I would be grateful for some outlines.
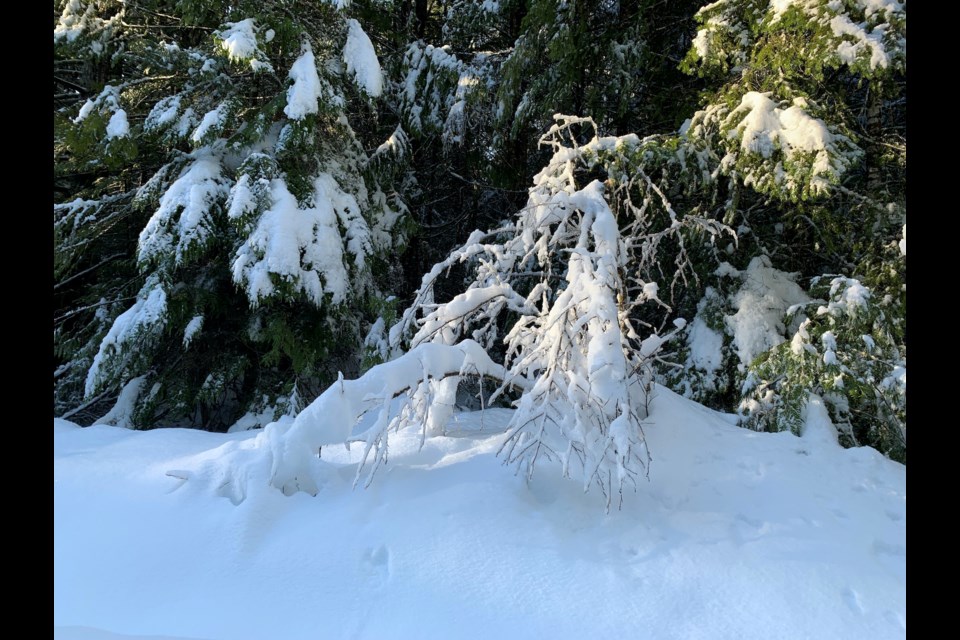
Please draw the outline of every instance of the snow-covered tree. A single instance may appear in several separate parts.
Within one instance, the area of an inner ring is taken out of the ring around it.
[[[847,444],[872,444],[899,459],[905,459],[905,406],[894,397],[905,383],[905,298],[905,255],[897,247],[905,232],[905,99],[904,92],[906,3],[891,0],[721,0],[703,7],[697,15],[701,27],[684,63],[687,70],[708,80],[714,88],[704,105],[681,129],[683,138],[710,150],[711,174],[725,198],[724,220],[738,229],[740,244],[729,256],[731,264],[712,274],[682,354],[682,369],[666,377],[693,398],[736,403],[745,413],[745,423],[756,428],[798,430],[800,412],[809,392],[824,394],[833,419],[844,428]],[[856,282],[865,292],[865,310],[819,317],[799,310],[834,299],[822,288],[825,282]],[[828,340],[844,334],[831,353],[863,353],[861,334],[870,338],[869,358],[838,357],[835,363],[821,363],[839,384],[828,383],[811,359],[824,332]],[[749,349],[742,346],[748,335],[760,341]],[[883,385],[892,376],[899,382]]]
[[[402,155],[390,151],[390,132],[378,125],[376,106],[385,88],[376,48],[347,3],[320,2],[294,7],[285,1],[246,2],[66,0],[55,17],[54,41],[63,105],[56,114],[58,170],[65,197],[54,209],[59,285],[90,283],[99,300],[86,301],[87,291],[63,302],[59,331],[63,363],[54,378],[61,411],[113,396],[136,380],[139,394],[123,394],[138,425],[177,421],[217,428],[229,427],[245,410],[283,409],[284,399],[301,392],[313,394],[340,369],[357,370],[364,319],[382,294],[378,284],[405,238],[405,206],[391,184]],[[96,278],[110,261],[127,261],[114,278]]]
[[[322,417],[329,412],[309,409],[299,416],[290,432],[309,446],[283,447],[283,459],[277,463],[279,484],[288,489],[298,487],[309,474],[304,452],[326,443],[359,440],[366,442],[365,459],[373,455],[373,471],[385,458],[390,430],[415,422],[430,434],[437,434],[452,413],[459,381],[470,374],[496,379],[498,387],[488,402],[515,387],[515,413],[501,453],[529,476],[543,459],[559,462],[563,474],[600,489],[608,506],[645,473],[650,458],[641,428],[651,402],[652,364],[662,346],[684,323],[668,323],[669,306],[659,296],[661,284],[667,289],[691,267],[683,248],[687,242],[711,242],[733,231],[710,219],[677,212],[658,185],[674,167],[663,163],[662,138],[599,136],[591,119],[559,116],[541,142],[554,152],[550,161],[535,178],[525,207],[503,228],[486,233],[478,231],[424,277],[410,307],[380,341],[385,359],[410,351],[387,365],[402,371],[430,353],[460,353],[452,350],[485,348],[484,356],[455,357],[449,366],[423,361],[423,375],[389,376],[383,391],[368,396],[386,403],[398,394],[407,399],[396,419],[381,418],[373,429],[354,435],[351,427],[361,414],[359,402],[335,425]],[[456,265],[465,265],[471,274],[464,290],[443,303],[436,300],[439,281]],[[663,274],[658,261],[672,244],[677,273],[658,283]]]

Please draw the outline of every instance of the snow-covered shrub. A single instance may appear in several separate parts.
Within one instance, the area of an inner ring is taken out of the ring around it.
[[[501,453],[529,477],[543,459],[559,462],[563,474],[581,480],[585,491],[595,484],[604,493],[608,509],[616,496],[646,473],[650,458],[641,427],[649,409],[653,362],[660,348],[678,329],[664,327],[670,308],[659,296],[660,285],[649,276],[658,272],[658,252],[671,244],[683,246],[685,235],[712,238],[731,231],[712,220],[677,213],[653,179],[656,163],[645,164],[659,141],[597,136],[591,119],[560,116],[542,140],[554,156],[534,180],[526,206],[507,226],[489,233],[474,232],[467,242],[425,275],[412,303],[382,342],[385,358],[409,351],[379,368],[381,378],[386,370],[403,370],[417,353],[422,382],[386,385],[384,395],[371,392],[369,399],[384,403],[402,391],[405,399],[398,419],[390,420],[384,408],[376,426],[361,437],[376,467],[385,460],[390,430],[406,424],[420,424],[426,433],[436,433],[453,410],[460,378],[470,373],[500,380],[491,402],[510,386],[522,390]],[[279,477],[288,489],[292,478],[304,475],[302,458],[324,443],[350,440],[357,408],[332,421],[327,410],[308,408],[297,418],[294,429],[308,445],[287,446]],[[467,265],[470,274],[463,291],[444,303],[434,299],[437,282],[457,264]],[[438,361],[467,347],[471,358],[457,357],[446,367]],[[659,327],[647,322],[659,314]]]
[[[725,313],[729,308],[729,299],[711,286],[707,286],[697,306],[696,314],[671,345],[670,353],[664,353],[664,361],[658,369],[658,380],[683,396],[709,406],[723,407],[731,404],[731,392],[734,388],[739,359],[734,350],[732,337],[725,322]]]
[[[906,456],[906,355],[902,351],[902,327],[895,322],[894,303],[891,297],[879,298],[858,280],[841,276],[823,276],[814,282],[810,293],[818,299],[789,308],[786,319],[799,324],[790,339],[764,352],[752,362],[744,384],[740,409],[746,425],[759,430],[790,430],[799,435],[803,422],[803,410],[810,391],[822,396],[834,423],[848,446],[870,444],[892,457],[904,461]]]

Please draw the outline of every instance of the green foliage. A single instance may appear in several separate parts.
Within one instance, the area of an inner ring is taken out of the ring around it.
[[[711,287],[700,301],[696,318],[706,322],[708,309],[716,309],[726,322],[715,327],[714,343],[722,337],[721,363],[710,375],[692,362],[689,349],[678,354],[680,366],[665,373],[665,380],[689,395],[728,410],[738,403],[746,425],[760,429],[802,431],[805,405],[811,392],[823,396],[846,445],[869,444],[905,462],[905,262],[896,245],[905,221],[905,146],[903,76],[905,69],[905,5],[851,1],[797,0],[770,3],[763,0],[720,0],[704,7],[696,14],[700,28],[681,67],[712,83],[701,108],[684,127],[682,137],[712,150],[701,156],[710,166],[708,174],[718,180],[717,193],[728,193],[723,219],[737,228],[739,240],[728,260],[742,266],[758,255],[775,268],[797,273],[798,282],[810,284],[805,294],[830,311],[812,313],[809,306],[799,306],[767,327],[771,347],[758,353],[752,362],[730,357],[737,292],[715,295],[724,289],[722,274],[704,278]],[[863,305],[843,306],[838,298],[856,284],[864,290]],[[849,280],[822,274],[850,273]]]
[[[792,339],[766,353],[752,364],[744,389],[745,396],[741,406],[747,424],[753,428],[772,431],[789,430],[799,434],[802,428],[802,410],[808,393],[813,392],[822,396],[847,446],[869,444],[895,459],[906,462],[906,365],[903,349],[904,335],[900,312],[891,296],[879,296],[855,279],[840,277],[817,278],[810,293],[824,297],[797,311],[803,319]]]
[[[682,340],[677,340],[674,353],[662,356],[670,364],[661,370],[661,381],[684,396],[708,406],[721,407],[733,407],[738,401],[738,360],[734,346],[732,336],[725,321],[726,316],[733,312],[729,305],[729,298],[712,287],[707,287],[697,306],[695,315],[682,333]]]

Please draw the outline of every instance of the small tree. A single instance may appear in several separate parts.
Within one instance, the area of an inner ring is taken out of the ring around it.
[[[530,478],[541,459],[560,462],[563,474],[581,480],[585,491],[595,484],[604,493],[608,510],[615,497],[646,473],[650,458],[641,423],[648,416],[652,397],[652,364],[662,344],[677,331],[664,329],[671,308],[659,298],[659,284],[650,277],[659,271],[658,257],[672,244],[679,278],[688,267],[683,249],[687,237],[709,242],[730,230],[715,221],[677,213],[657,184],[671,168],[661,160],[677,156],[662,149],[670,140],[596,136],[596,126],[589,118],[560,117],[542,140],[553,152],[552,159],[534,180],[527,205],[510,224],[490,233],[474,232],[465,244],[425,275],[413,303],[383,339],[369,342],[385,345],[384,358],[398,355],[405,344],[410,351],[382,367],[404,371],[420,358],[423,375],[400,377],[375,369],[361,386],[366,390],[381,375],[387,381],[379,391],[363,397],[386,403],[398,394],[407,398],[397,418],[388,420],[385,407],[375,427],[362,434],[352,434],[351,427],[365,410],[358,394],[333,388],[314,405],[322,408],[344,393],[357,399],[338,420],[319,419],[332,411],[307,408],[294,422],[288,436],[298,444],[280,446],[281,459],[275,463],[275,482],[289,491],[309,482],[308,452],[325,443],[358,440],[366,441],[365,460],[373,453],[373,472],[384,459],[390,430],[419,420],[425,434],[437,431],[449,417],[460,378],[473,373],[500,379],[491,401],[512,385],[521,391],[501,454]],[[442,275],[460,263],[471,269],[464,291],[439,304],[433,296]],[[444,356],[461,352],[469,344],[468,354],[483,346],[483,356]]]

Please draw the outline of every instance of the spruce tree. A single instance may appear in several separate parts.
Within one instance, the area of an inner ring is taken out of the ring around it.
[[[906,4],[893,0],[776,0],[723,0],[704,6],[696,16],[701,25],[683,66],[712,84],[703,106],[683,128],[683,137],[711,151],[712,171],[724,204],[723,219],[738,230],[739,245],[730,248],[729,263],[713,274],[692,327],[719,346],[709,359],[688,349],[682,371],[667,377],[697,400],[734,399],[748,427],[801,432],[808,395],[822,395],[845,444],[872,444],[897,459],[905,460],[906,435],[905,140]]]
[[[385,89],[376,49],[356,16],[365,10],[335,3],[166,1],[68,0],[59,4],[54,29],[56,79],[61,105],[54,114],[57,181],[64,195],[54,211],[57,253],[57,342],[61,363],[54,377],[57,410],[72,413],[85,406],[87,419],[96,418],[118,397],[123,402],[108,414],[115,421],[133,425],[190,424],[224,430],[249,410],[248,425],[271,420],[290,408],[291,398],[315,396],[340,370],[357,372],[364,324],[373,320],[394,253],[404,244],[405,206],[392,185],[399,156],[391,146],[378,147],[390,134],[379,125],[377,105]]]

